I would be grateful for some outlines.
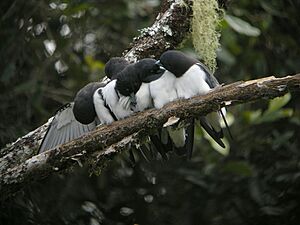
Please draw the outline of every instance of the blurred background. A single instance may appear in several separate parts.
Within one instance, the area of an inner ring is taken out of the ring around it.
[[[12,199],[0,203],[0,224],[119,224],[232,224],[298,224],[300,219],[300,108],[299,93],[292,93],[271,101],[265,100],[228,108],[229,120],[234,140],[227,139],[227,149],[219,149],[204,135],[200,128],[196,129],[195,147],[193,159],[189,162],[171,153],[169,162],[154,158],[149,164],[140,158],[134,167],[128,162],[126,153],[112,160],[99,176],[91,175],[84,167],[66,175],[56,175],[38,184],[30,185]],[[133,38],[139,34],[139,30],[152,24],[159,10],[160,0],[61,0],[51,1],[15,0],[11,1],[3,0],[0,4],[0,142],[1,147],[41,125],[63,104],[71,101],[78,90],[88,82],[100,79],[104,74],[103,69],[106,61],[113,56],[119,56],[128,47]],[[221,34],[221,46],[218,52],[218,68],[215,75],[221,82],[229,83],[239,80],[247,80],[271,75],[282,76],[300,72],[300,16],[299,12],[300,0],[231,0],[227,6],[226,14],[219,27]],[[191,40],[187,40],[181,48],[185,51],[193,54]]]

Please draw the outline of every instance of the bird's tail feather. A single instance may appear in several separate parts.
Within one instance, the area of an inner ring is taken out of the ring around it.
[[[149,152],[149,150],[145,145],[141,145],[138,149],[140,154],[142,157],[143,158],[144,158],[146,162],[150,162],[149,158],[148,158],[146,153],[144,152]]]
[[[195,122],[194,118],[192,118],[188,120],[189,124],[187,128],[186,129],[186,140],[185,144],[187,159],[190,160],[192,156],[193,151],[194,139],[194,128]]]
[[[183,128],[182,126],[181,128],[175,127],[176,128],[169,126],[166,130],[168,131],[168,135],[171,145],[172,146],[175,153],[180,156],[185,155],[187,156],[187,159],[191,159],[192,155],[194,139],[194,118],[192,118],[188,120],[189,125],[188,126]]]
[[[183,147],[185,146],[186,134],[185,128],[181,127],[180,128],[178,127],[170,126],[166,128],[168,129],[167,130],[169,135],[174,145],[178,148]]]
[[[131,148],[129,151],[129,160],[132,166],[134,166],[136,163],[135,157],[133,152]]]
[[[229,135],[232,140],[233,140],[233,137],[230,129],[226,119],[223,110],[222,112],[222,108],[219,112],[223,120],[226,127],[226,131],[227,130]]]
[[[225,144],[222,142],[221,138],[225,137],[224,136],[223,131],[220,127],[220,131],[216,131],[214,127],[211,125],[209,123],[206,117],[199,117],[200,123],[203,129],[222,147],[225,148]]]
[[[154,146],[161,155],[164,160],[168,160],[168,157],[166,153],[164,144],[162,144],[161,140],[157,137],[159,136],[154,135],[150,135],[150,139]]]

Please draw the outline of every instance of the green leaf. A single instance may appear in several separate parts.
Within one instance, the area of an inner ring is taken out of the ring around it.
[[[262,115],[258,120],[257,123],[270,122],[272,122],[283,118],[290,117],[293,115],[293,109],[280,109],[280,110],[272,112],[267,112]]]
[[[284,96],[275,98],[272,100],[270,100],[267,111],[266,112],[266,113],[270,113],[276,111],[280,109],[284,106],[289,102],[291,98],[291,94],[289,93],[285,94]]]
[[[89,67],[91,71],[101,70],[104,69],[105,64],[102,62],[98,60],[95,60],[91,55],[90,57],[89,55],[85,57],[85,61]]]
[[[256,37],[260,35],[261,33],[260,29],[257,28],[253,26],[247,22],[237,17],[230,15],[226,14],[224,18],[225,20],[232,29],[241,34],[245,34],[244,35]]]
[[[203,128],[204,136],[204,138],[208,140],[213,148],[215,150],[221,154],[225,156],[227,156],[229,154],[230,150],[230,146],[228,140],[225,138],[222,139],[223,143],[224,141],[225,147],[226,148],[222,148],[219,144],[218,145],[215,141]]]
[[[258,124],[268,122],[272,122],[283,118],[290,117],[293,115],[293,109],[287,108],[282,109],[282,107],[286,105],[290,100],[291,99],[291,95],[292,94],[288,93],[282,97],[278,97],[274,99],[269,101],[268,109],[264,112],[262,114],[262,110],[260,109],[253,111],[247,111],[243,113],[244,116],[247,122],[253,124]]]
[[[81,12],[83,12],[91,8],[92,8],[92,4],[88,3],[80,3],[82,4],[78,4],[68,7],[64,10],[64,14],[68,16],[71,15]]]
[[[244,117],[248,123],[252,124],[256,124],[259,119],[260,118],[262,114],[262,110],[260,109],[253,111],[245,111],[243,114]]]
[[[253,171],[250,165],[245,161],[231,161],[227,163],[226,163],[223,168],[225,172],[228,172],[233,173],[239,175],[248,177],[253,175]]]

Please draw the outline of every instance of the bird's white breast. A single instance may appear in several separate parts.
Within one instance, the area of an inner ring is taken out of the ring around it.
[[[117,93],[115,89],[116,81],[117,80],[113,80],[105,86],[102,90],[104,100],[107,104],[111,110],[117,118],[118,119],[122,119],[126,117],[127,117],[133,113],[133,111],[129,109],[125,109],[122,104],[119,100],[120,100],[119,96],[121,97],[122,97],[127,98],[126,97],[119,94],[119,95]],[[122,98],[122,102],[123,101],[125,100]]]
[[[195,64],[191,67],[180,77],[176,78],[175,87],[176,90],[179,98],[188,98],[192,97],[196,95],[203,95],[209,92],[211,89],[205,80],[206,74],[199,66]]]
[[[151,108],[153,107],[152,102],[152,98],[150,94],[150,84],[148,83],[142,83],[142,86],[141,84],[140,88],[136,94],[136,102],[137,104],[135,108],[135,111],[142,111],[146,109]]]
[[[93,96],[93,100],[95,109],[97,116],[101,123],[102,124],[109,124],[113,122],[114,120],[110,112],[105,106],[105,105],[104,101],[102,97],[98,92],[99,89],[103,89],[104,88],[100,88],[96,90]]]
[[[168,71],[166,71],[160,78],[150,83],[150,93],[154,103],[155,108],[161,108],[166,104],[177,99],[178,96],[174,87],[176,78],[173,74]]]

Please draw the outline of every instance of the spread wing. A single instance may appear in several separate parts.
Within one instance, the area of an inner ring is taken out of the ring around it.
[[[97,123],[96,121],[86,125],[80,123],[75,119],[72,108],[73,110],[74,102],[65,105],[57,111],[56,115],[54,116],[41,144],[39,149],[39,153],[40,153],[70,141],[79,137],[88,132],[93,130],[96,127]]]

